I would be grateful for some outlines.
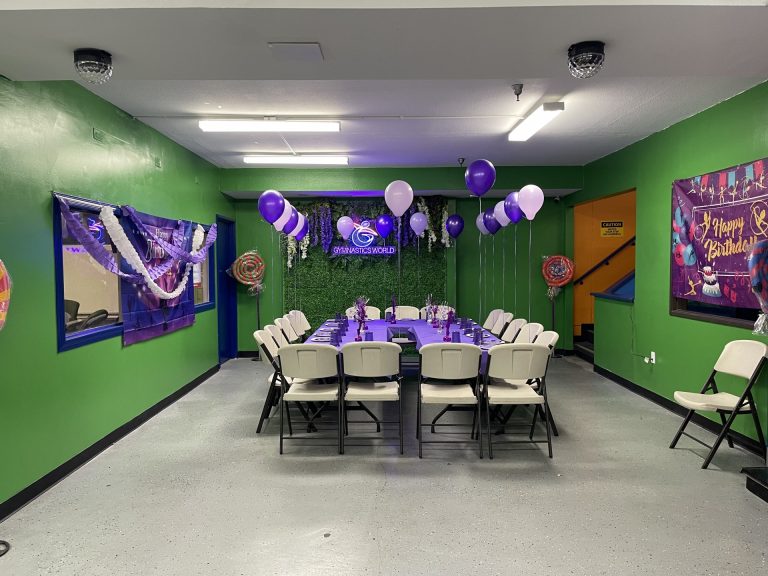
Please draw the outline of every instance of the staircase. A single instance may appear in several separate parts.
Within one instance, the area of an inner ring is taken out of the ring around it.
[[[582,324],[581,336],[576,336],[574,340],[574,352],[580,357],[590,363],[594,363],[594,324]]]
[[[748,490],[760,498],[768,502],[768,468],[764,467],[761,468],[756,467],[752,468],[745,468],[741,471],[747,476],[746,484],[747,490]]]

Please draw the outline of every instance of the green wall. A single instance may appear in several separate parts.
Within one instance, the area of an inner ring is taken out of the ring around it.
[[[636,294],[634,308],[634,324],[628,321],[626,308],[608,303],[599,303],[596,309],[596,363],[639,385],[670,399],[676,389],[696,390],[700,389],[725,343],[734,339],[766,339],[752,334],[750,329],[733,327],[670,316],[669,311],[671,188],[673,180],[697,175],[768,156],[768,83],[761,85],[585,167],[583,191],[566,198],[569,205],[635,188],[637,192]],[[768,425],[768,379],[764,378],[759,384],[756,398],[763,426]],[[755,438],[750,418],[737,418],[735,429]],[[652,350],[657,354],[657,365],[645,365],[642,358]],[[627,329],[632,337],[628,343],[626,338],[605,334],[606,329],[618,333]],[[739,393],[741,384],[726,386],[726,391]],[[572,213],[565,223],[572,231]]]
[[[153,214],[213,223],[216,213],[234,216],[232,204],[219,193],[219,170],[72,82],[14,83],[0,78],[0,255],[13,277],[14,291],[6,326],[0,334],[0,436],[4,441],[0,478],[1,503],[218,363],[216,311],[201,312],[194,326],[166,336],[123,349],[119,337],[57,354],[56,335],[51,192],[55,190],[94,199],[129,204]],[[93,139],[94,128],[107,134],[101,142]]]
[[[533,221],[523,219],[516,225],[510,224],[493,236],[480,234],[475,225],[475,219],[480,210],[480,202],[476,199],[458,200],[458,211],[465,220],[465,228],[458,240],[457,259],[457,302],[460,313],[484,320],[491,309],[500,308],[512,312],[515,316],[544,324],[546,330],[552,326],[551,304],[546,295],[547,288],[541,273],[541,266],[544,256],[562,254],[564,249],[564,204],[548,199]],[[556,301],[556,329],[561,335],[558,347],[572,348],[572,323],[566,320],[562,294]],[[483,210],[498,201],[482,200]],[[529,237],[532,241],[529,260]],[[529,309],[529,292],[531,296]]]

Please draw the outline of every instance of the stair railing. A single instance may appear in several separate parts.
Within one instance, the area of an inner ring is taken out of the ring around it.
[[[579,284],[583,285],[584,280],[589,276],[599,269],[610,264],[610,260],[630,246],[634,246],[636,242],[636,236],[634,236],[628,240],[580,276],[574,280],[573,285]]]

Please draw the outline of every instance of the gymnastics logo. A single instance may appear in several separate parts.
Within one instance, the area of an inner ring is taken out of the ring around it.
[[[378,234],[371,226],[370,221],[364,220],[359,224],[355,223],[355,229],[350,236],[350,240],[353,245],[359,248],[366,248],[372,245],[375,241]]]

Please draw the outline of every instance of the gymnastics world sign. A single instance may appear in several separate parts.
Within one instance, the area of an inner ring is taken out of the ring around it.
[[[355,223],[355,228],[350,236],[348,244],[332,247],[332,256],[356,255],[367,256],[388,256],[396,253],[396,246],[381,246],[376,244],[379,236],[369,220],[364,220],[359,223]]]

